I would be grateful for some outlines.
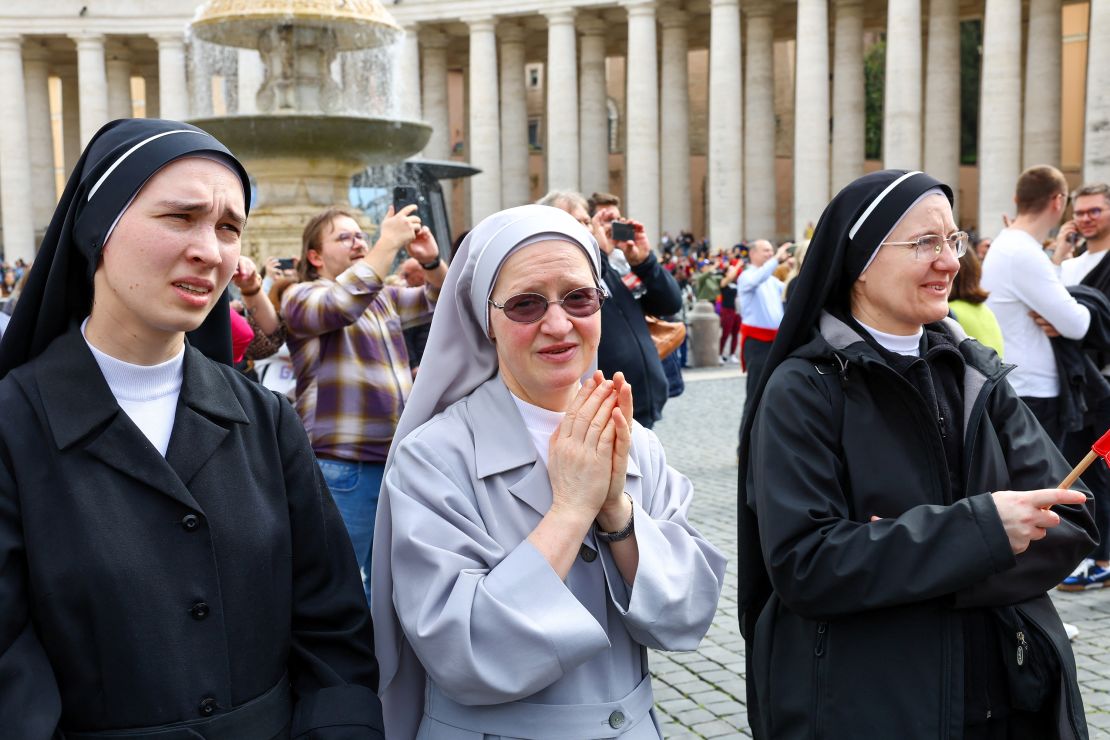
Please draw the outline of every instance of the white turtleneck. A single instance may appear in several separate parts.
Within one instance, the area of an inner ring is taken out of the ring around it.
[[[551,411],[524,401],[510,393],[520,412],[530,436],[543,462],[547,466],[550,439],[564,417],[564,413]]]
[[[923,332],[922,326],[914,335],[897,335],[885,333],[867,325],[855,317],[856,321],[884,348],[891,352],[902,355],[916,357],[920,357],[920,343]]]
[[[182,385],[183,373],[184,345],[176,356],[160,364],[149,366],[132,364],[110,356],[89,343],[85,334],[87,318],[80,329],[117,403],[161,454],[165,456],[175,418],[177,403]]]

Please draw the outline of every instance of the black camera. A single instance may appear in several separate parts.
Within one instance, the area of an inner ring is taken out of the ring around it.
[[[630,224],[619,221],[613,221],[611,224],[611,232],[613,241],[618,242],[631,241],[635,241],[635,228]]]

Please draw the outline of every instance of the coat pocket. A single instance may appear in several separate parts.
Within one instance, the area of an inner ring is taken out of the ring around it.
[[[1026,619],[1012,606],[994,608],[992,612],[995,618],[996,632],[1004,665],[1011,705],[1017,709],[1028,712],[1039,712],[1054,692],[1056,681],[1060,671],[1058,661],[1050,641],[1033,621]]]

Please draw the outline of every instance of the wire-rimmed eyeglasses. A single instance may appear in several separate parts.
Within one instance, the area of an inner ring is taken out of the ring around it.
[[[946,244],[950,246],[958,259],[966,253],[969,241],[969,235],[962,231],[958,231],[946,237],[934,234],[923,235],[912,241],[891,241],[883,242],[882,245],[910,247],[914,249],[914,259],[927,262],[932,262],[938,259]]]
[[[361,231],[356,232],[342,232],[337,235],[335,239],[349,248],[352,248],[357,240],[369,246],[371,237],[367,232]]]

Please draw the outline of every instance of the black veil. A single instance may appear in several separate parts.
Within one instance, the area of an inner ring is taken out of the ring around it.
[[[194,154],[214,155],[234,169],[243,183],[245,204],[249,209],[250,185],[246,171],[225,146],[203,130],[185,123],[156,119],[122,119],[105,124],[90,141],[77,163],[56,208],[10,322],[0,342],[0,378],[40,354],[57,337],[66,332],[71,322],[83,319],[91,309],[93,287],[92,277],[107,237],[118,218],[148,179],[164,166],[177,159]],[[228,295],[225,291],[199,328],[188,333],[189,342],[212,359],[231,365],[231,340]]]

